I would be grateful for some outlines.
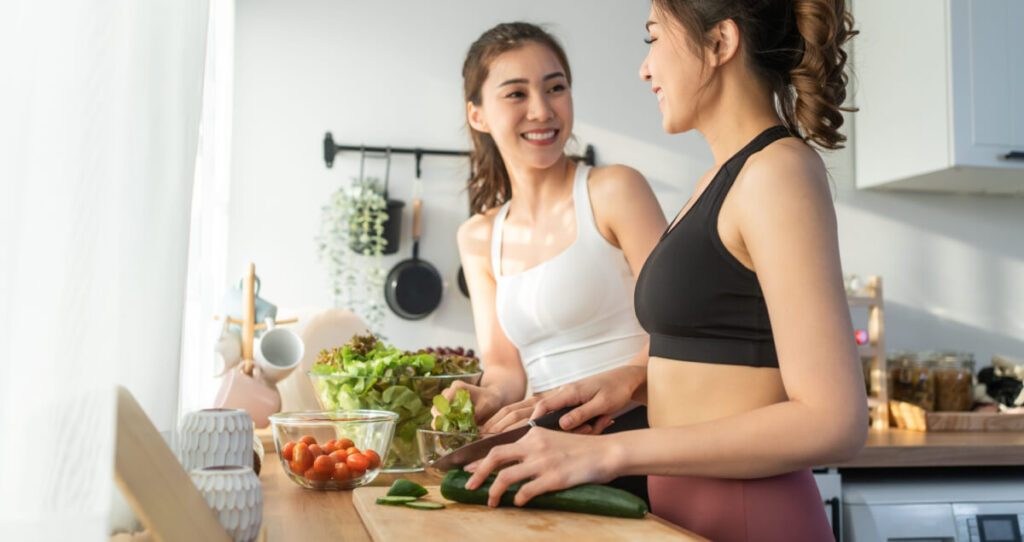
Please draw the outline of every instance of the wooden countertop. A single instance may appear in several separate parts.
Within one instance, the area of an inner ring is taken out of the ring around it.
[[[368,542],[372,540],[353,505],[351,491],[316,491],[302,488],[287,478],[277,454],[271,448],[266,454],[263,468],[260,475],[264,497],[263,522],[269,542],[279,542],[295,540],[327,540]],[[438,484],[439,480],[423,473],[409,473],[401,475],[381,474],[369,485],[374,486],[390,486],[394,479],[402,477],[424,484]]]
[[[353,504],[353,491],[318,491],[301,488],[288,479],[276,453],[267,451],[260,477],[264,495],[263,526],[268,542],[299,540],[333,540],[349,542],[368,542],[372,539]],[[396,478],[405,478],[424,485],[438,485],[442,478],[422,473],[380,474],[369,486],[390,486]],[[673,526],[681,532],[680,540],[704,540],[696,535]]]
[[[850,461],[828,466],[842,468],[912,467],[993,466],[1024,466],[1024,432],[921,432],[895,429],[879,430],[871,429],[865,447],[857,457]]]

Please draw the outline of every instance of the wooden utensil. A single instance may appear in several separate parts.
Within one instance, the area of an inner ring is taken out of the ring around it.
[[[416,540],[422,542],[448,542],[454,540],[486,540],[490,542],[518,541],[522,540],[562,542],[576,540],[619,542],[623,540],[642,540],[646,542],[678,541],[705,541],[705,539],[649,514],[645,519],[630,519],[557,511],[516,508],[490,508],[485,506],[454,503],[442,498],[438,486],[427,486],[429,493],[422,499],[445,504],[446,509],[428,511],[399,506],[377,505],[374,500],[386,494],[389,488],[368,486],[355,489],[352,497],[355,507],[372,539],[377,542],[404,540]]]
[[[243,294],[242,350],[243,370],[247,375],[252,375],[253,365],[253,349],[255,318],[255,267],[254,263],[250,263],[248,273],[244,279]]]

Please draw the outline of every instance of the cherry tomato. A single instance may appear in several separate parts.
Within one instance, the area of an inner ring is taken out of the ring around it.
[[[332,476],[333,479],[339,482],[344,482],[350,479],[350,471],[347,465],[343,462],[339,462],[335,464],[334,469]]]
[[[322,447],[323,451],[327,454],[329,454],[337,450],[337,440],[332,439],[326,443]]]
[[[361,453],[359,449],[354,446],[350,446],[352,447],[349,447],[345,450],[348,455],[356,454]]]
[[[312,445],[317,443],[314,437],[310,435],[306,435],[300,438],[300,442],[302,442],[308,445]]]
[[[330,479],[332,473],[327,473],[317,472],[314,468],[310,468],[304,472],[304,477],[308,480],[319,482],[322,482]]]
[[[350,439],[346,438],[337,440],[337,449],[345,450],[349,448],[354,446],[354,442]]]
[[[365,471],[363,470],[358,470],[354,471],[350,469],[350,476],[352,479],[356,479],[360,478],[365,475]]]
[[[345,463],[348,455],[344,450],[336,450],[328,455],[333,459],[334,459],[336,463],[340,462],[341,463]]]
[[[319,473],[326,473],[329,475],[333,473],[335,463],[337,462],[328,455],[321,455],[315,459],[312,469]]]
[[[352,471],[365,471],[369,465],[369,461],[366,456],[360,453],[352,453],[347,456],[346,463]]]
[[[371,450],[365,450],[363,453],[369,461],[368,468],[373,469],[380,467],[380,457],[375,451]]]
[[[315,458],[311,453],[308,446],[304,443],[300,442],[293,448],[292,470],[303,472],[312,467]]]
[[[296,446],[296,442],[288,442],[283,448],[281,453],[281,457],[290,462],[293,458],[293,450]]]
[[[316,444],[313,444],[309,446],[310,453],[312,453],[314,458],[326,455],[320,446]]]

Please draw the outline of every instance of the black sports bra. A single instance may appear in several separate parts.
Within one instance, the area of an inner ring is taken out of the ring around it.
[[[650,335],[650,355],[677,360],[761,367],[778,367],[778,360],[768,313],[756,273],[745,267],[727,250],[718,234],[717,224],[722,203],[748,157],[774,141],[792,136],[784,126],[775,126],[764,131],[727,161],[687,212],[674,226],[670,225],[647,259],[636,281],[634,303],[639,322]]]

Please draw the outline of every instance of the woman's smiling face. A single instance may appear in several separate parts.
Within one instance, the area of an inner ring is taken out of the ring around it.
[[[550,167],[560,159],[572,130],[573,120],[573,106],[569,84],[563,67],[555,54],[546,46],[536,43],[528,43],[522,47],[502,53],[490,63],[488,75],[480,91],[481,105],[467,104],[467,112],[470,124],[476,130],[489,133],[498,147],[506,163],[515,163],[539,169]]]
[[[649,49],[639,71],[641,79],[651,84],[652,90],[657,96],[659,108],[663,116],[663,129],[668,133],[680,133],[693,129],[702,92],[707,78],[711,72],[704,60],[695,54],[685,30],[668,15],[652,6],[647,25]]]

